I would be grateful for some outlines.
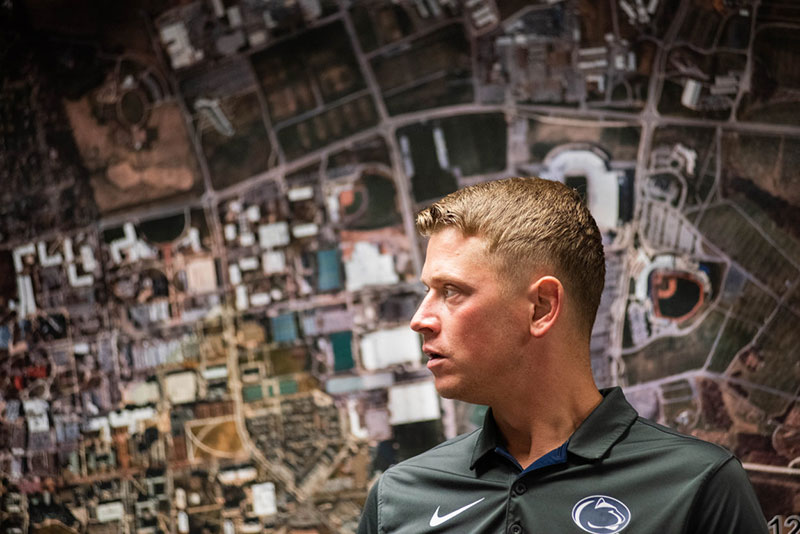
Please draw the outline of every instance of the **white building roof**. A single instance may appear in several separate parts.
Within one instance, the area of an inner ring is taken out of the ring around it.
[[[317,224],[313,223],[302,223],[292,227],[292,235],[296,238],[301,239],[299,238],[310,237],[318,234],[319,228]]]
[[[37,245],[37,249],[40,263],[45,267],[58,265],[62,263],[63,259],[60,253],[57,252],[52,255],[47,254],[47,249],[46,242],[40,241]]]
[[[305,200],[312,199],[314,195],[314,191],[312,186],[302,186],[300,187],[296,187],[288,190],[287,195],[288,199],[293,202]]]
[[[212,380],[224,378],[228,377],[228,371],[227,366],[223,365],[217,365],[219,366],[209,367],[202,372],[204,379],[208,380]]]
[[[616,227],[619,219],[619,182],[620,172],[609,169],[605,160],[593,151],[586,149],[576,149],[574,150],[564,150],[546,161],[547,169],[541,173],[540,177],[564,183],[566,177],[580,175],[586,177],[587,186],[586,199],[588,206],[600,229],[605,230]]]
[[[275,251],[266,251],[262,256],[262,266],[265,274],[269,274],[280,273],[284,271],[286,267],[286,261],[284,252],[280,250]]]
[[[164,380],[166,394],[171,403],[176,404],[186,403],[195,401],[197,396],[197,381],[195,373],[191,371],[183,372],[167,375]]]
[[[360,345],[362,362],[365,369],[372,370],[385,368],[395,364],[410,363],[420,365],[422,354],[419,335],[405,326],[395,328],[368,333],[362,336]]]
[[[188,66],[200,60],[204,57],[203,51],[194,49],[189,38],[188,32],[183,22],[178,22],[164,26],[160,30],[160,37],[167,50],[173,68],[177,69]]]
[[[395,270],[393,258],[390,254],[381,254],[377,245],[366,242],[356,242],[350,259],[344,262],[346,283],[346,289],[351,292],[366,286],[392,284],[399,282],[399,278]]]
[[[277,512],[275,485],[270,482],[252,485],[253,512],[257,516],[262,516],[275,515]]]
[[[227,485],[242,484],[254,480],[257,476],[257,470],[253,467],[244,467],[236,469],[229,469],[221,471],[218,473],[217,477],[220,482]]]
[[[126,404],[133,405],[144,405],[158,402],[160,398],[160,391],[157,382],[135,382],[130,384],[123,390],[123,398]]]
[[[388,395],[390,418],[390,424],[395,425],[423,421],[440,419],[441,415],[438,395],[432,381],[427,381],[408,384],[397,385],[389,388]]]
[[[114,521],[119,521],[123,519],[125,515],[125,511],[123,503],[119,501],[100,504],[96,507],[96,512],[97,520],[102,523]]]
[[[203,257],[193,259],[189,262],[186,268],[187,284],[189,292],[194,294],[211,292],[215,290],[217,286],[216,271],[214,260],[210,257]]]
[[[262,248],[267,249],[287,245],[290,241],[288,225],[284,220],[279,222],[259,226],[258,230],[259,244]]]

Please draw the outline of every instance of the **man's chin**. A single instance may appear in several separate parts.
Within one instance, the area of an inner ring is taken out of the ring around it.
[[[438,392],[440,397],[447,399],[460,400],[456,394],[445,389],[441,389],[437,388],[437,392]]]
[[[434,383],[436,389],[438,393],[442,398],[459,400],[458,395],[458,388],[453,386],[452,384],[448,384],[446,380],[435,378]]]
[[[469,394],[469,391],[460,384],[455,384],[442,379],[435,379],[435,387],[438,393],[442,398],[463,401],[463,402],[476,403],[474,399],[475,395]]]

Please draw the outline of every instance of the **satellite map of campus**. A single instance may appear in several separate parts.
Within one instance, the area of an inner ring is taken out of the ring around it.
[[[485,408],[439,399],[409,319],[425,291],[419,280],[425,242],[414,233],[414,214],[425,205],[461,187],[502,177],[536,175],[579,189],[603,232],[608,265],[605,291],[592,339],[592,364],[599,387],[619,385],[643,416],[735,451],[752,480],[773,534],[800,532],[800,3],[790,0],[0,0],[0,531],[11,534],[99,533],[353,533],[370,485],[385,468],[480,424]]]

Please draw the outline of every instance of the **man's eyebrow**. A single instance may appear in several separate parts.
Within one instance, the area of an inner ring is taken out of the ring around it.
[[[453,274],[437,274],[430,277],[427,283],[421,278],[420,280],[425,286],[452,284],[465,287],[472,287],[472,285],[463,279]]]
[[[449,281],[451,277],[447,276],[437,275],[431,275],[427,280],[427,282],[423,276],[420,277],[420,282],[426,285],[430,285],[434,283],[440,283],[444,281]]]

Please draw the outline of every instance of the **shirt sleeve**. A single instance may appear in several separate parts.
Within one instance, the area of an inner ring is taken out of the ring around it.
[[[737,459],[731,456],[709,479],[693,506],[693,511],[685,532],[690,533],[701,532],[705,534],[768,534],[768,527],[761,508],[745,471]]]
[[[371,488],[364,506],[357,532],[357,534],[379,534],[378,513],[378,493],[380,482],[380,478]]]

